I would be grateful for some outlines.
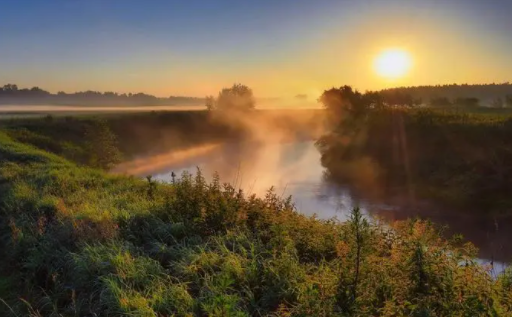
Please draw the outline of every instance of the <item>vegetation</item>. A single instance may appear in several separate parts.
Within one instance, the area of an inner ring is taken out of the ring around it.
[[[240,84],[235,84],[229,88],[225,88],[220,91],[216,99],[212,96],[206,97],[206,106],[207,110],[217,110],[231,112],[244,112],[255,109],[255,101],[252,90],[248,87],[244,85]]]
[[[66,93],[61,91],[56,94],[51,93],[38,87],[26,88],[19,88],[14,84],[7,84],[0,88],[0,104],[12,104],[21,105],[25,104],[62,105],[106,106],[162,106],[192,104],[200,105],[204,100],[200,98],[172,96],[168,98],[161,98],[142,93],[124,93],[89,91],[70,93]]]
[[[427,109],[415,109],[384,107],[378,102],[379,96],[374,93],[360,93],[349,87],[343,87],[325,92],[321,100],[331,114],[333,119],[331,132],[319,140],[317,144],[322,154],[322,162],[327,169],[329,177],[337,181],[354,183],[367,191],[374,189],[384,195],[395,194],[406,196],[410,199],[421,198],[436,198],[443,202],[489,212],[505,213],[512,207],[509,194],[512,189],[512,170],[509,163],[512,158],[512,144],[509,139],[512,134],[512,115],[505,113],[473,113]]]
[[[383,224],[369,219],[356,207],[348,221],[324,220],[305,216],[295,210],[291,198],[282,199],[271,188],[264,197],[251,196],[216,177],[208,184],[199,170],[196,177],[186,173],[169,184],[156,182],[149,176],[144,179],[107,174],[103,172],[121,159],[148,152],[154,147],[185,146],[242,137],[238,128],[212,118],[212,112],[199,112],[135,114],[103,117],[26,119],[6,122],[0,135],[0,315],[25,316],[467,316],[507,316],[512,314],[512,269],[493,277],[492,266],[481,266],[476,258],[477,248],[457,237],[449,239],[429,221],[412,220]],[[472,197],[471,203],[504,208],[508,202],[505,195],[510,190],[508,137],[511,125],[508,116],[500,114],[474,114],[394,107],[405,99],[387,98],[376,92],[361,93],[348,86],[326,91],[321,99],[328,110],[332,131],[318,142],[323,162],[332,177],[344,181],[352,181],[368,190],[378,183],[385,188],[405,187],[419,194],[461,204],[466,197]],[[311,129],[313,116],[292,120],[290,115],[253,111],[251,121],[262,120],[285,131],[299,131],[298,127]]]
[[[157,112],[113,114],[99,117],[92,116],[72,117],[53,117],[16,119],[0,121],[8,135],[15,140],[33,145],[39,148],[59,155],[78,164],[97,167],[93,155],[104,157],[108,163],[102,165],[105,169],[120,159],[129,160],[141,155],[151,155],[206,144],[242,140],[250,140],[252,133],[242,126],[233,124],[230,115],[221,114],[217,117],[217,112],[197,111],[161,111]],[[271,136],[274,141],[299,137],[316,138],[322,126],[323,110],[298,110],[290,111],[268,110],[256,110],[251,113],[251,122],[261,127],[270,126],[277,135]],[[106,145],[113,143],[120,153],[105,150]],[[101,134],[98,130],[98,126],[105,131]],[[105,152],[111,153],[105,158]],[[100,135],[105,134],[107,140]]]
[[[296,212],[290,200],[282,200],[270,190],[264,198],[249,196],[216,178],[212,183],[206,183],[200,172],[195,177],[185,174],[173,184],[155,183],[150,177],[146,180],[110,175],[98,170],[78,166],[56,155],[13,140],[4,133],[0,133],[0,260],[0,282],[1,314],[5,316],[104,316],[121,315],[144,316],[347,316],[504,316],[512,314],[512,273],[508,271],[492,280],[487,268],[476,263],[474,247],[456,240],[444,241],[431,223],[419,221],[407,221],[385,226],[369,221],[356,208],[348,222],[310,218]]]
[[[89,157],[88,164],[93,167],[109,170],[117,164],[121,162],[121,153],[117,147],[117,139],[110,129],[105,119],[97,119],[87,126],[85,133],[85,150]]]
[[[480,101],[481,105],[494,107],[498,105],[494,102],[499,99],[505,102],[498,107],[512,107],[512,84],[508,83],[472,85],[466,84],[459,85],[455,84],[430,86],[402,87],[394,88],[382,90],[380,93],[385,96],[398,94],[405,95],[410,95],[413,99],[420,100],[429,105],[446,107],[461,101],[471,99]]]

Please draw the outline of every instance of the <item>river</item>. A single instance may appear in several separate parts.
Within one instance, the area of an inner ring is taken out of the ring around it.
[[[332,183],[325,180],[323,167],[320,162],[320,154],[311,140],[302,142],[225,144],[203,147],[201,151],[188,151],[186,155],[173,155],[169,157],[164,156],[157,159],[158,164],[150,163],[136,173],[140,175],[153,175],[155,179],[166,182],[171,181],[173,171],[177,176],[186,171],[195,175],[198,167],[209,180],[215,172],[219,173],[221,180],[242,189],[248,194],[263,195],[272,185],[277,194],[284,197],[291,195],[298,211],[307,215],[315,215],[320,218],[335,218],[345,220],[354,206],[360,206],[367,217],[386,221],[401,220],[413,217],[428,218],[438,224],[448,226],[447,234],[460,233],[479,248],[481,262],[487,264],[494,263],[494,271],[501,271],[504,263],[512,259],[512,251],[506,247],[512,237],[512,222],[509,218],[501,219],[480,216],[467,212],[446,210],[431,204],[424,204],[420,207],[402,206],[395,202],[369,199],[360,193],[356,194],[350,187]]]

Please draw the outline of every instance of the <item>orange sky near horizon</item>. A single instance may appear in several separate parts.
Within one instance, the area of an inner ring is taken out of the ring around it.
[[[177,29],[188,17],[183,13],[172,19],[165,16],[146,20],[133,30],[133,14],[146,10],[154,16],[159,8],[132,8],[130,13],[101,4],[98,25],[88,21],[95,16],[84,16],[83,26],[67,15],[69,27],[52,18],[54,25],[51,32],[43,29],[35,35],[32,29],[23,30],[17,19],[12,20],[13,35],[0,50],[4,57],[0,62],[0,84],[14,83],[22,87],[38,86],[51,92],[64,91],[69,92],[91,90],[125,93],[142,92],[162,97],[216,95],[219,90],[237,83],[248,85],[258,97],[292,97],[298,94],[306,94],[312,99],[320,95],[323,90],[344,85],[350,85],[360,90],[377,90],[390,87],[463,83],[475,84],[510,81],[512,71],[512,60],[508,54],[512,49],[507,33],[494,24],[500,10],[486,14],[475,1],[454,1],[440,5],[436,2],[392,0],[387,5],[377,1],[324,1],[313,6],[310,2],[297,4],[297,8],[276,4],[247,8],[248,4],[239,4],[237,22],[241,30],[225,25],[224,11],[210,17],[201,13],[188,28]],[[412,59],[412,67],[403,77],[391,79],[379,76],[372,65],[379,52],[390,48],[398,48],[408,52]],[[34,12],[33,19],[43,19],[42,9]],[[71,4],[81,11],[87,4]],[[31,8],[20,8],[20,12],[25,12]]]

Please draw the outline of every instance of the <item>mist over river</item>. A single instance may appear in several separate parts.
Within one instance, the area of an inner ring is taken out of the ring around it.
[[[211,180],[214,173],[218,172],[222,182],[229,182],[237,188],[243,189],[246,194],[264,195],[269,188],[273,186],[276,193],[284,198],[291,195],[298,211],[307,215],[315,215],[319,218],[327,219],[335,217],[340,220],[345,220],[353,207],[360,206],[367,217],[389,221],[418,217],[430,219],[439,225],[448,225],[447,234],[459,233],[478,247],[483,263],[493,263],[496,271],[500,270],[501,262],[508,262],[512,257],[511,249],[505,247],[512,238],[512,222],[510,218],[501,219],[488,216],[476,216],[475,213],[448,210],[432,203],[420,202],[413,205],[400,203],[395,199],[377,199],[366,197],[364,192],[356,192],[350,186],[337,184],[327,181],[324,175],[325,171],[320,162],[321,157],[313,141],[296,141],[287,143],[267,142],[259,142],[211,144],[192,149],[137,160],[127,172],[140,176],[153,175],[158,181],[171,182],[173,172],[179,177],[184,171],[194,174],[200,169],[207,180]]]

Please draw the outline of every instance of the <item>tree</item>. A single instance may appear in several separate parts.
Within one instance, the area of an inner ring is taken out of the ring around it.
[[[117,146],[117,139],[110,129],[106,120],[102,119],[96,119],[91,124],[86,127],[85,135],[86,149],[89,156],[88,162],[91,166],[104,169],[109,169],[121,161],[122,155]]]
[[[205,97],[205,105],[208,111],[214,110],[215,108],[215,98],[212,96],[209,96]]]
[[[334,88],[324,91],[319,100],[330,113],[332,118],[341,118],[348,114],[355,118],[359,117],[365,114],[369,109],[376,108],[383,106],[383,103],[381,94],[377,92],[367,92],[363,94],[349,86],[346,85],[339,88]]]
[[[14,84],[7,84],[3,86],[2,90],[6,93],[16,93],[18,90],[18,86]]]
[[[235,84],[229,88],[225,88],[220,91],[218,96],[216,100],[212,97],[206,97],[206,106],[208,110],[236,111],[249,111],[255,109],[255,102],[252,90],[247,86],[240,84]]]

